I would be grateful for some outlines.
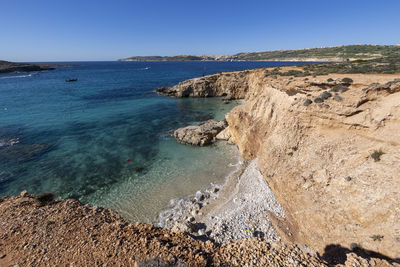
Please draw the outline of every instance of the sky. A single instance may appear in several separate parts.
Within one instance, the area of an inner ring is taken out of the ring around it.
[[[131,56],[192,54],[193,55],[229,55],[241,52],[247,52],[356,44],[400,44],[400,0],[279,0],[274,1],[236,0],[145,0],[139,1],[129,0],[0,0],[0,60],[33,62],[46,61],[89,61],[114,60]]]

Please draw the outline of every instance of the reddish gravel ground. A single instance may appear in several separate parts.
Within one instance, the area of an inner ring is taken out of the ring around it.
[[[270,244],[258,239],[251,239],[244,241],[224,244],[220,246],[216,245],[209,241],[205,242],[195,240],[185,232],[174,232],[148,224],[129,224],[116,213],[111,210],[85,205],[76,200],[51,200],[39,202],[35,196],[24,192],[20,196],[5,197],[0,200],[0,266],[327,266],[327,262],[321,259],[310,249],[291,244],[276,243]],[[386,261],[377,259],[363,259],[350,252],[347,256],[346,266],[391,266]]]

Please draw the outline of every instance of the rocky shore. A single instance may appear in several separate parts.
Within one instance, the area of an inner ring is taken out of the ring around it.
[[[37,64],[19,63],[4,61],[0,60],[0,74],[3,73],[24,72],[30,72],[48,70],[54,70],[55,68],[54,66],[43,64]]]
[[[205,242],[196,240],[186,233],[182,231],[175,232],[148,224],[130,224],[112,210],[89,206],[72,199],[64,200],[52,200],[51,195],[36,196],[23,192],[18,196],[0,198],[0,257],[0,266],[145,266],[328,266],[329,262],[319,256],[311,249],[301,245],[280,243],[281,242],[267,243],[257,238],[217,245],[209,241]],[[391,266],[388,261],[372,258],[363,258],[357,255],[360,251],[355,250],[331,260],[331,265],[344,266]]]
[[[400,100],[400,74],[335,74],[320,76],[308,76],[298,75],[303,69],[295,67],[282,67],[280,71],[285,76],[277,76],[272,68],[222,73],[184,81],[175,86],[157,90],[160,94],[176,97],[199,97],[222,96],[234,99],[246,99],[245,103],[233,109],[226,117],[229,126],[224,131],[224,138],[237,145],[243,159],[257,159],[258,168],[285,212],[285,217],[277,217],[270,213],[269,219],[281,240],[302,243],[315,248],[321,253],[335,245],[349,250],[353,247],[361,247],[373,253],[399,260],[400,249],[400,213],[397,207],[400,186],[398,160],[400,156],[398,148],[400,137],[397,130],[400,126],[395,118],[400,114],[398,104]]]
[[[253,237],[257,237],[268,242],[278,241],[280,239],[275,232],[269,219],[269,213],[273,213],[276,217],[284,217],[284,213],[278,202],[257,168],[257,162],[254,160],[250,162],[240,162],[237,170],[229,176],[224,186],[214,185],[209,189],[204,191],[199,191],[194,195],[184,199],[172,201],[173,208],[164,212],[160,216],[160,226],[176,231],[182,230],[189,233],[199,240],[209,240],[219,244],[234,241],[245,240]]]
[[[212,135],[211,140],[220,139],[236,144],[243,159],[235,172],[231,174],[224,185],[213,185],[207,190],[198,192],[184,199],[172,201],[171,208],[160,215],[160,228],[147,224],[129,224],[113,211],[81,204],[74,200],[58,200],[44,199],[24,192],[19,196],[2,198],[0,204],[0,266],[18,265],[91,265],[185,266],[400,266],[400,212],[398,208],[400,202],[399,153],[400,74],[332,74],[328,76],[277,76],[269,68],[246,71],[227,72],[189,80],[172,87],[158,89],[159,94],[176,97],[202,97],[221,96],[231,99],[246,99],[243,103],[226,115],[227,127]],[[203,129],[197,126],[183,130],[182,138],[188,144],[201,144]],[[281,72],[302,71],[295,67],[282,67]],[[187,131],[196,138],[185,138]],[[7,142],[2,142],[9,147],[18,146]]]

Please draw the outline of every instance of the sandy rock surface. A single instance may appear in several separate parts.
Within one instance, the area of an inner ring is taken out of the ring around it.
[[[226,117],[230,134],[229,141],[237,144],[242,156],[248,159],[258,158],[258,167],[284,210],[286,215],[284,219],[272,216],[271,220],[278,234],[283,240],[301,242],[316,248],[322,254],[328,246],[336,244],[348,249],[355,244],[366,250],[396,259],[400,259],[400,176],[400,124],[398,119],[400,115],[400,74],[334,74],[314,77],[270,76],[265,68],[247,71],[223,73],[185,81],[173,87],[175,97],[223,96],[246,99],[245,103],[233,109]],[[287,71],[297,67],[282,67],[281,72]]]

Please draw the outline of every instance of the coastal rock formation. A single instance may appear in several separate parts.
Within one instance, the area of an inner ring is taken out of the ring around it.
[[[40,198],[24,191],[18,196],[0,198],[0,266],[89,266],[159,266],[150,264],[166,264],[161,266],[292,266],[328,266],[328,262],[320,258],[312,249],[294,244],[274,243],[267,243],[256,238],[237,242],[231,242],[218,246],[209,241],[203,242],[194,240],[191,236],[183,232],[175,232],[148,224],[137,223],[133,225],[128,223],[112,210],[84,205],[76,200],[55,200]],[[349,250],[348,254],[343,254],[339,261],[331,261],[332,265],[340,263],[350,266],[389,266],[389,262],[371,257],[362,258]]]
[[[227,125],[226,120],[222,121],[209,120],[197,126],[189,126],[175,130],[173,133],[174,138],[181,143],[193,145],[202,146],[211,144],[219,132],[220,133]]]
[[[258,158],[258,167],[285,211],[286,219],[270,217],[275,229],[284,240],[304,243],[317,249],[322,253],[334,245],[347,249],[359,247],[373,253],[398,259],[400,255],[400,181],[399,177],[400,169],[399,161],[400,155],[400,123],[397,119],[400,115],[400,81],[396,80],[400,75],[390,74],[335,74],[312,77],[274,76],[268,74],[266,68],[248,71],[239,72],[227,77],[228,72],[185,81],[171,88],[173,96],[220,96],[224,94],[236,98],[245,98],[247,102],[235,108],[226,116],[231,136],[229,140],[237,144],[242,156],[249,159]],[[351,78],[352,83],[344,85],[340,82],[345,78]],[[281,72],[300,69],[295,67],[283,67]]]
[[[233,72],[222,73],[188,80],[171,87],[162,87],[155,90],[162,95],[176,97],[210,97],[221,96],[230,99],[239,99],[244,98],[247,94],[249,86],[252,80],[252,73],[249,71],[237,71]]]
[[[49,65],[41,64],[35,64],[21,63],[17,63],[5,61],[0,60],[0,73],[24,72],[40,71],[45,70],[54,70],[55,68]]]

